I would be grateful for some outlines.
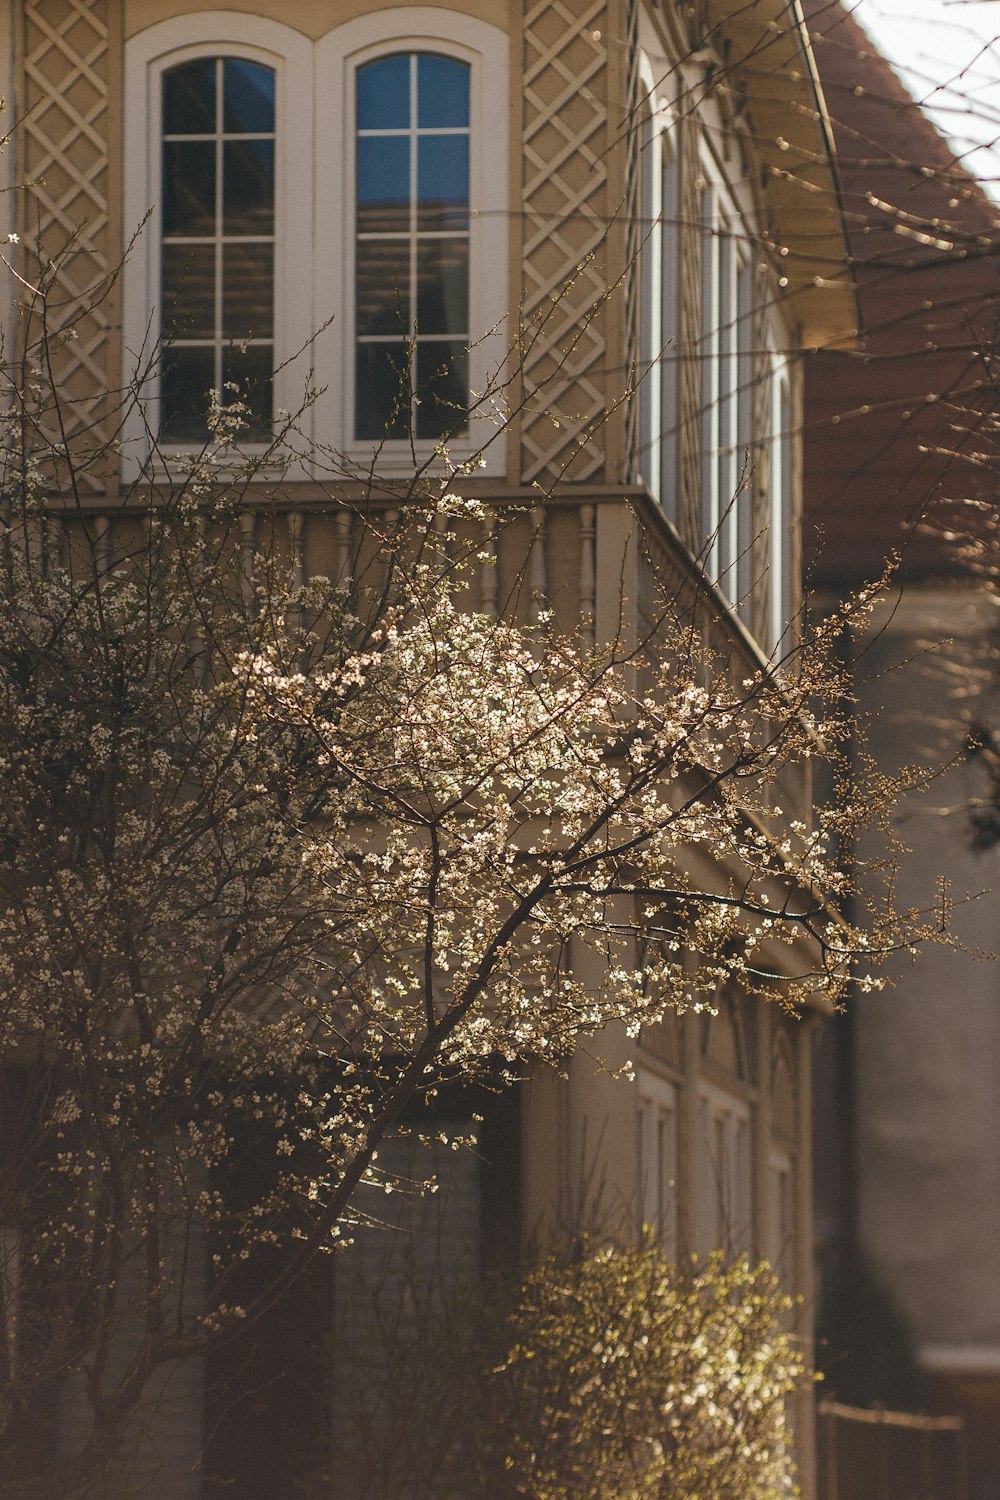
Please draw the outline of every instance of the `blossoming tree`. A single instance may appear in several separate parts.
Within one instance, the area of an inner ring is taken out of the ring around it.
[[[215,415],[211,441],[188,460],[148,470],[101,529],[86,502],[88,473],[115,455],[65,435],[60,397],[48,378],[44,328],[26,375],[9,370],[0,492],[0,967],[4,1177],[0,1437],[14,1494],[87,1494],[159,1370],[202,1353],[268,1309],[311,1258],[349,1238],[360,1186],[379,1177],[379,1146],[452,1078],[500,1086],[536,1065],[559,1065],[579,1040],[617,1022],[633,1032],[730,981],[794,1008],[819,993],[835,999],[853,962],[919,936],[886,912],[865,936],[839,921],[834,904],[846,881],[828,855],[887,795],[875,776],[840,778],[845,678],[835,665],[836,617],[773,666],[739,671],[707,634],[689,591],[663,585],[635,630],[594,641],[544,608],[495,612],[477,604],[475,582],[494,554],[483,543],[506,519],[461,498],[463,472],[417,473],[400,495],[357,484],[325,490],[331,526],[349,512],[358,540],[353,576],[298,577],[267,515],[281,506],[280,471],[295,443],[292,423],[263,456],[238,453],[239,404]],[[833,768],[834,798],[811,827],[778,818],[773,787],[782,767],[819,758]],[[39,1421],[57,1381],[76,1389],[76,1445],[38,1459]],[[266,1247],[283,1247],[279,1273],[247,1300],[240,1270]],[[801,953],[804,932],[811,963],[776,974],[775,947]],[[248,549],[242,517],[263,513],[262,540]],[[713,878],[695,876],[697,851],[709,855]],[[224,1184],[249,1159],[239,1193]]]

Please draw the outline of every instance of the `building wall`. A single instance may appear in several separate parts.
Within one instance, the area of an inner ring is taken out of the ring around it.
[[[459,0],[454,11],[500,29],[510,39],[510,197],[506,222],[495,228],[509,252],[508,300],[520,326],[518,389],[528,396],[511,423],[501,472],[470,481],[469,487],[502,505],[530,494],[538,505],[493,543],[498,567],[482,570],[481,603],[527,616],[541,598],[552,598],[569,623],[589,616],[596,640],[610,640],[622,626],[637,639],[655,565],[699,598],[733,668],[756,667],[779,646],[771,627],[774,533],[797,528],[799,459],[794,454],[781,524],[769,509],[776,468],[767,331],[788,363],[791,429],[799,426],[798,316],[775,309],[776,279],[761,247],[766,222],[751,131],[736,128],[737,101],[719,95],[705,61],[688,61],[679,17],[621,0],[596,0],[586,7]],[[526,1084],[522,1132],[522,1242],[525,1247],[565,1226],[633,1234],[652,1203],[672,1252],[704,1251],[732,1231],[732,1249],[778,1258],[789,1289],[802,1296],[795,1326],[807,1344],[812,1326],[808,1027],[731,996],[704,995],[692,973],[692,996],[700,1006],[636,1043],[615,1030],[601,1039],[601,1068],[584,1052],[573,1060],[567,1082],[540,1073]],[[119,259],[135,228],[122,209],[122,149],[145,122],[123,116],[123,57],[150,27],[172,17],[206,18],[206,8],[182,0],[28,0],[15,11],[16,174],[27,182],[18,222],[29,265],[60,259],[60,324],[77,332],[57,353],[80,443],[110,432],[123,366]],[[720,174],[731,179],[734,215],[755,265],[745,370],[752,410],[746,457],[750,587],[745,601],[706,586],[697,561],[709,543],[702,517],[705,334],[701,200],[709,141]],[[637,210],[645,161],[631,119],[645,86],[635,64],[638,41],[671,125],[678,169],[677,338],[668,363],[676,388],[674,473],[657,507],[637,480],[636,415],[647,370],[639,369],[642,247],[658,227]],[[273,541],[297,577],[320,571],[346,581],[357,570],[362,528],[321,486],[304,480],[287,487],[268,516],[248,512],[242,538],[246,565],[257,545]],[[162,1460],[157,1475],[144,1481],[145,1500],[182,1500],[196,1487],[200,1433],[196,1392],[187,1425],[167,1399],[139,1424]],[[320,0],[226,0],[217,10],[280,19],[312,44],[339,25],[385,8],[354,0],[334,8]],[[83,511],[109,557],[138,524],[118,510],[119,477],[110,462],[95,471]],[[654,1105],[673,1100],[674,1171],[659,1202],[649,1196],[643,1089]],[[809,776],[793,767],[781,801],[792,815],[808,816]],[[798,1425],[805,1491],[812,1485],[809,1432],[804,1416]],[[70,557],[77,515],[52,543]],[[628,1062],[639,1070],[635,1085],[613,1074]],[[722,1170],[736,1175],[717,1204]],[[796,608],[797,579],[792,578],[787,605]],[[740,1136],[741,1166],[728,1161]]]
[[[920,766],[931,778],[897,807],[892,826],[907,847],[902,857],[870,838],[860,852],[889,859],[901,909],[940,910],[944,880],[955,946],[931,946],[890,963],[890,989],[852,1000],[850,1070],[838,1084],[850,1093],[854,1112],[852,1165],[845,1195],[824,1195],[819,1228],[831,1252],[846,1239],[878,1269],[905,1317],[926,1382],[923,1403],[964,1414],[968,1425],[972,1495],[979,1500],[1000,1494],[996,1393],[1000,1370],[1000,1293],[996,1250],[1000,1235],[1000,1012],[997,1001],[995,897],[1000,855],[974,850],[969,808],[987,791],[985,776],[963,751],[969,713],[989,719],[995,708],[989,649],[995,607],[986,596],[959,582],[910,586],[886,605],[864,650],[858,683],[861,711],[868,725],[868,748],[883,771]],[[815,1122],[818,1138],[830,1128],[829,1113]],[[829,1172],[820,1166],[820,1188],[830,1189]]]
[[[995,256],[1000,211],[967,174],[847,9],[814,1],[806,7],[836,135],[865,336],[856,351],[827,351],[807,359],[805,537],[808,573],[840,596],[881,573],[890,551],[900,560],[887,600],[866,640],[847,643],[871,754],[887,774],[909,763],[938,770],[925,789],[904,799],[891,826],[906,847],[895,863],[900,905],[931,912],[940,904],[939,876],[959,903],[952,919],[960,947],[932,947],[894,960],[889,991],[851,997],[848,1016],[828,1023],[819,1054],[817,1145],[818,1226],[831,1276],[838,1258],[864,1254],[881,1274],[907,1322],[928,1383],[922,1399],[968,1417],[973,1495],[998,1495],[996,1378],[1000,1368],[997,1248],[1000,1181],[996,1162],[998,1034],[995,966],[982,957],[995,951],[996,854],[973,852],[968,807],[985,789],[963,747],[969,721],[994,714],[993,609],[946,533],[975,525],[976,505],[995,506],[995,472],[965,459],[983,446],[978,415],[984,398],[983,344],[991,339],[1000,295]],[[909,231],[933,230],[924,244]]]

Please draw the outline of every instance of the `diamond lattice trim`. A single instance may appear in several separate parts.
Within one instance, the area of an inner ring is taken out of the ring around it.
[[[607,65],[607,0],[591,0],[576,12],[560,0],[536,0],[525,12],[523,177],[525,294],[523,364],[527,402],[522,425],[522,480],[551,479],[566,471],[579,481],[601,473],[606,458],[600,428],[605,406],[606,339],[602,313],[608,283],[596,256],[606,236]],[[596,434],[582,450],[579,444],[594,430]]]
[[[73,339],[53,341],[55,373],[67,402],[65,416],[70,432],[88,432],[88,442],[99,437],[107,387],[111,317],[106,298],[107,279],[115,264],[108,200],[109,154],[108,136],[110,35],[107,0],[26,0],[20,39],[24,103],[20,157],[28,184],[22,209],[22,233],[29,251],[37,253],[39,266],[56,259],[59,269],[49,308],[50,331],[55,335],[73,329]]]
[[[640,324],[640,264],[650,226],[642,223],[642,123],[644,115],[639,67],[639,31],[638,0],[627,0],[628,71],[627,88],[628,114],[624,123],[626,155],[626,193],[625,325],[626,329],[625,382],[634,391],[640,374],[641,345]],[[643,463],[639,455],[640,431],[640,401],[628,398],[625,402],[625,436],[626,480],[634,480]]]

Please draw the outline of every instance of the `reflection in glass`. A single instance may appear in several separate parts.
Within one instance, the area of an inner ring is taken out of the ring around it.
[[[244,60],[229,58],[224,63],[223,110],[223,131],[232,134],[258,133],[273,134],[275,127],[275,74],[271,69]]]
[[[270,344],[245,347],[231,346],[225,348],[223,362],[223,403],[227,405],[238,400],[248,408],[245,427],[241,434],[246,441],[263,442],[270,436],[273,414],[273,351]],[[239,390],[235,393],[229,387],[235,384]]]
[[[417,328],[421,334],[464,334],[467,328],[469,288],[468,265],[468,239],[463,237],[417,239]]]
[[[416,422],[417,438],[432,440],[464,431],[467,425],[468,387],[468,354],[464,342],[426,341],[418,339],[416,355],[416,392],[418,400]]]
[[[359,343],[357,350],[356,380],[357,402],[357,439],[379,441],[385,438],[404,438],[408,435],[410,401],[407,346],[402,343]]]
[[[250,141],[226,141],[224,145],[223,176],[223,233],[227,235],[269,235],[273,233],[274,195],[274,140],[254,140]]]
[[[357,126],[359,130],[408,129],[410,122],[410,60],[408,54],[396,54],[364,65],[357,73]]]
[[[465,427],[468,398],[469,275],[469,66],[436,54],[410,53],[381,58],[360,68],[357,75],[356,308],[355,437],[360,440],[439,437]],[[416,332],[415,370],[408,373],[405,341]]]
[[[273,332],[273,246],[269,243],[236,243],[225,245],[223,251],[222,333],[225,338],[244,339],[248,338],[269,339]]]
[[[410,173],[410,142],[405,137],[361,137],[357,144],[357,204],[359,233],[390,232],[406,232],[409,228]]]
[[[212,243],[173,243],[168,241],[162,247],[162,328],[164,336],[170,338],[213,338],[214,329],[215,249]]]
[[[165,136],[162,159],[160,407],[160,436],[164,441],[201,442],[207,438],[207,393],[212,390],[226,403],[226,382],[237,380],[252,415],[244,438],[265,441],[271,429],[273,394],[275,142],[275,73],[262,65],[238,58],[205,58],[168,71],[163,80]]]
[[[166,441],[182,441],[203,442],[207,434],[206,419],[209,392],[215,384],[214,352],[211,346],[190,348],[174,346],[161,350],[160,379],[160,437]]]
[[[212,235],[215,229],[215,143],[211,141],[189,141],[164,142],[162,196],[163,232],[167,235]]]
[[[359,335],[400,334],[408,335],[410,331],[410,243],[408,237],[403,239],[366,241],[358,245],[357,292],[357,331]]]
[[[418,227],[425,229],[465,229],[468,223],[469,177],[469,141],[467,135],[421,136],[418,151]]]
[[[468,65],[453,59],[431,54],[421,54],[418,59],[418,113],[417,124],[419,129],[469,127],[469,70]]]
[[[216,129],[216,60],[204,57],[177,67],[164,74],[163,87],[163,134],[213,134]]]

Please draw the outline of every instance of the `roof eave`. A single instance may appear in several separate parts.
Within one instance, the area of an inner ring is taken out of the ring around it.
[[[850,347],[857,341],[860,320],[843,217],[830,121],[799,0],[710,0],[713,24],[726,45],[727,77],[745,102],[755,150],[762,172],[762,189],[779,274],[785,282],[786,309],[807,347]]]

